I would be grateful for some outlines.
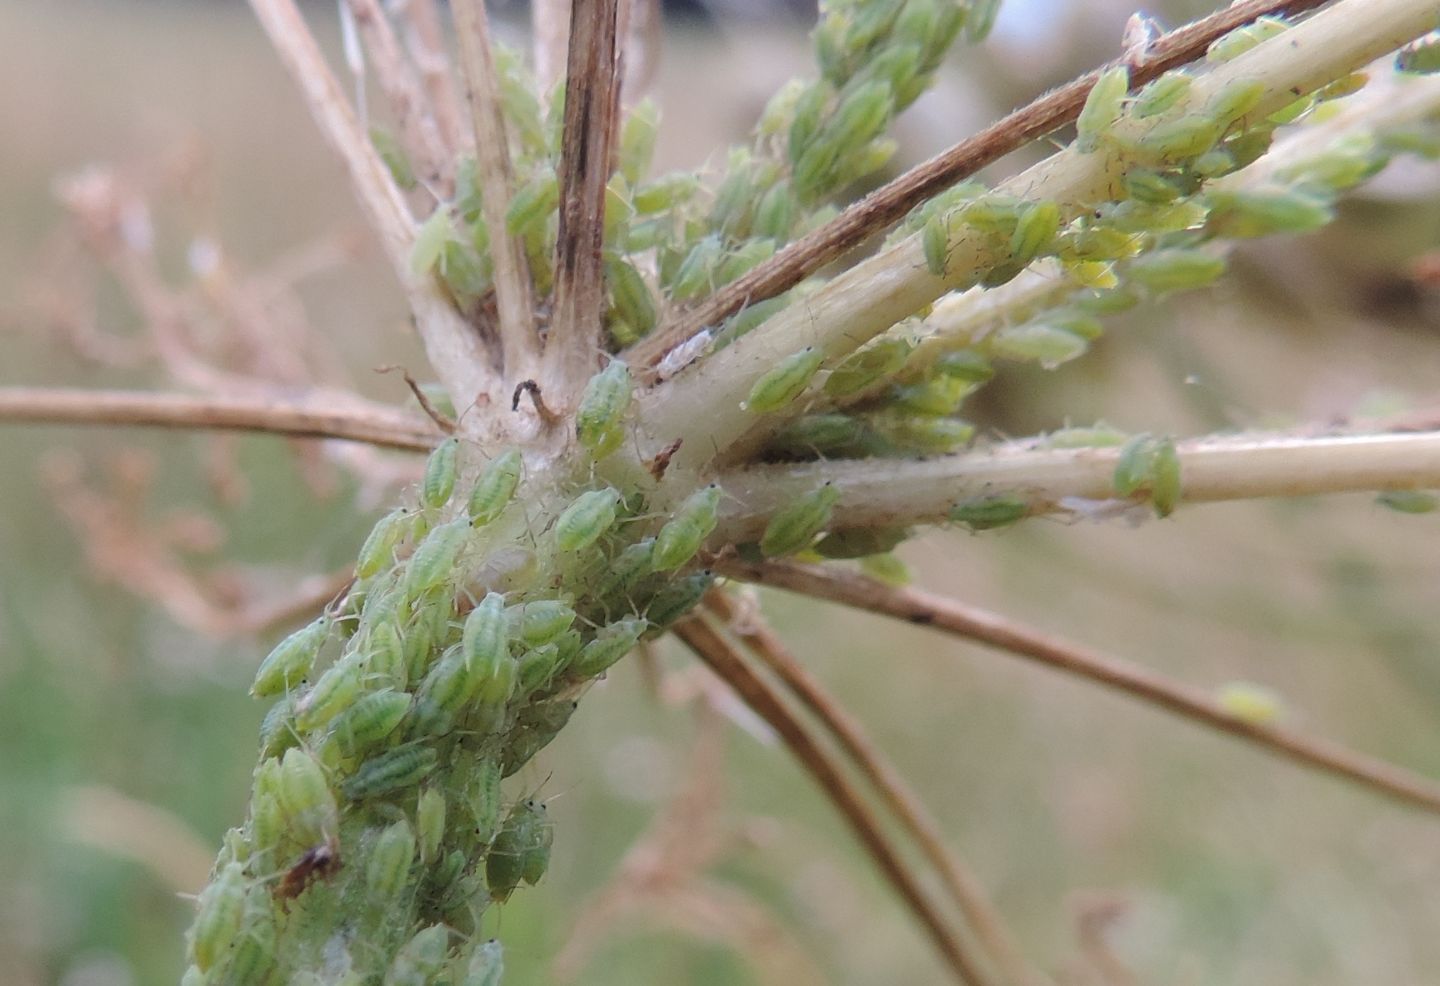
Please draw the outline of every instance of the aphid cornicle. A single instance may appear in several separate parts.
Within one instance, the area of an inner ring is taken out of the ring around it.
[[[759,377],[752,386],[744,406],[750,412],[761,413],[781,408],[795,400],[807,387],[822,363],[825,354],[815,347],[807,347],[782,359]]]
[[[828,523],[834,507],[840,497],[840,491],[828,482],[817,489],[795,500],[776,511],[769,521],[760,541],[760,549],[767,557],[791,554],[806,548]]]
[[[634,383],[628,366],[622,360],[612,360],[603,370],[591,377],[582,395],[576,414],[576,435],[579,442],[597,460],[618,449],[624,438],[624,420],[632,401]]]
[[[562,551],[571,552],[583,550],[593,544],[614,525],[621,497],[617,490],[608,487],[601,489],[588,491],[582,494],[563,511],[555,522],[554,533],[556,547]]]
[[[511,501],[521,477],[523,462],[520,452],[511,448],[494,459],[480,475],[468,501],[468,514],[473,525],[477,527],[486,525],[498,518]]]
[[[409,823],[402,818],[383,829],[375,842],[366,866],[366,882],[372,900],[378,903],[388,903],[398,895],[408,882],[410,869],[416,856],[416,839]]]
[[[263,698],[278,695],[295,687],[310,673],[315,660],[329,633],[332,623],[328,617],[322,617],[289,635],[275,647],[260,665],[251,687],[252,697]]]
[[[441,442],[431,454],[428,460],[421,487],[421,502],[428,508],[437,509],[443,506],[449,499],[455,485],[458,465],[459,439],[452,436]]]
[[[364,762],[341,786],[346,799],[353,800],[375,797],[416,785],[434,769],[438,762],[438,753],[433,748],[409,746],[388,751]]]
[[[718,485],[712,484],[693,493],[682,503],[673,516],[656,535],[652,553],[652,568],[658,572],[676,569],[690,561],[716,526],[721,490]]]
[[[242,863],[231,862],[222,869],[200,895],[196,916],[189,931],[192,960],[203,973],[212,968],[240,931],[244,912],[247,881]]]
[[[1085,104],[1076,120],[1077,133],[1076,148],[1082,153],[1091,153],[1098,148],[1103,134],[1114,126],[1122,111],[1124,99],[1129,87],[1129,77],[1128,68],[1122,65],[1109,68],[1101,74],[1087,96]]]

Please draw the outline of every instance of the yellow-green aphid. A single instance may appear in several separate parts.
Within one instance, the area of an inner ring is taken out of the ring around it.
[[[1226,126],[1243,117],[1258,106],[1266,94],[1266,85],[1258,79],[1234,79],[1225,84],[1211,98],[1206,105],[1205,110],[1211,117]]]
[[[943,277],[948,270],[949,246],[949,224],[945,216],[937,214],[927,218],[920,231],[922,249],[928,272],[937,277]]]
[[[1029,512],[1029,502],[1024,498],[1014,494],[995,494],[968,499],[955,504],[949,512],[949,520],[966,525],[972,531],[991,530],[1011,525],[1023,519]]]
[[[638,270],[628,262],[618,257],[606,257],[605,274],[609,290],[613,318],[623,321],[637,338],[648,334],[654,327],[657,317],[655,304],[648,285]]]
[[[1046,250],[1057,234],[1061,218],[1059,206],[1053,201],[1036,202],[1021,213],[1010,242],[1010,252],[1014,262],[1029,262]]]
[[[974,0],[968,6],[968,15],[965,22],[965,31],[967,39],[973,43],[979,43],[987,37],[998,15],[1002,0]]]
[[[1128,498],[1149,483],[1157,442],[1149,434],[1141,434],[1132,437],[1121,447],[1112,476],[1112,485],[1117,495]]]
[[[618,155],[619,170],[629,184],[633,186],[639,183],[649,171],[655,147],[658,127],[658,110],[653,100],[646,98],[630,109],[621,130]]]
[[[633,382],[628,366],[621,360],[612,360],[604,369],[590,379],[582,395],[576,415],[576,434],[581,446],[588,450],[595,459],[603,458],[617,449],[624,439],[624,422],[632,401]]]
[[[445,830],[446,814],[446,800],[444,794],[433,786],[427,786],[420,795],[416,813],[416,822],[419,839],[420,856],[423,863],[430,864],[438,857]]]
[[[441,203],[432,214],[416,231],[410,254],[410,266],[413,273],[422,276],[431,272],[439,261],[446,242],[454,237],[447,206]]]
[[[403,688],[409,682],[403,641],[393,619],[386,618],[371,624],[365,639],[365,649],[366,669],[369,674],[386,678]]]
[[[473,525],[477,527],[485,525],[496,519],[510,503],[521,477],[523,461],[519,450],[509,449],[493,460],[480,475],[472,491],[468,505],[468,514]]]
[[[191,957],[195,965],[203,972],[212,968],[240,931],[244,912],[247,884],[243,864],[232,861],[222,869],[200,895],[196,915],[189,931]]]
[[[1104,423],[1098,423],[1092,426],[1073,426],[1058,430],[1047,435],[1043,443],[1045,447],[1056,448],[1112,447],[1121,445],[1129,438],[1127,434]]]
[[[1183,72],[1173,71],[1167,72],[1144,87],[1138,92],[1132,104],[1131,111],[1136,118],[1143,119],[1163,113],[1175,105],[1187,95],[1193,81],[1191,76]]]
[[[297,723],[302,730],[309,730],[325,725],[353,703],[360,689],[363,665],[361,655],[353,652],[344,656],[331,666],[297,702],[295,707]]]
[[[720,237],[712,234],[703,238],[694,245],[675,270],[669,282],[669,292],[671,299],[677,301],[688,300],[709,290],[712,286],[714,272],[723,254],[723,243]]]
[[[1283,32],[1288,26],[1285,21],[1275,16],[1267,15],[1256,19],[1251,23],[1233,31],[1212,43],[1207,51],[1207,60],[1214,62],[1226,62],[1255,47],[1262,42]]]
[[[1101,137],[1115,125],[1121,114],[1124,100],[1129,88],[1129,75],[1127,66],[1120,65],[1109,68],[1101,74],[1087,96],[1085,104],[1076,120],[1077,134],[1076,148],[1082,153],[1091,153],[1099,147]]]
[[[881,337],[852,353],[834,367],[826,379],[823,389],[830,396],[844,396],[855,393],[896,372],[904,365],[913,347],[909,341],[893,337]]]
[[[460,986],[501,986],[504,970],[503,949],[499,940],[491,939],[476,946],[472,953]]]
[[[995,357],[1020,361],[1036,362],[1046,369],[1052,369],[1084,354],[1088,349],[1088,340],[1065,329],[1038,322],[1024,325],[1008,327],[995,334],[988,342],[988,348]]]
[[[1313,231],[1326,225],[1335,217],[1331,201],[1306,191],[1284,188],[1268,189],[1218,191],[1205,196],[1211,208],[1205,229],[1215,235],[1230,238],[1250,238],[1282,233],[1293,234]]]
[[[364,762],[342,785],[342,793],[351,801],[383,795],[417,785],[434,769],[438,761],[438,751],[428,747],[408,746],[388,751]]]
[[[282,640],[261,663],[251,687],[251,695],[260,699],[283,693],[297,686],[310,672],[317,656],[329,634],[332,621],[327,617],[321,617]]]
[[[948,452],[969,442],[974,436],[975,430],[972,424],[962,419],[924,414],[911,414],[900,411],[883,411],[869,417],[875,431],[893,445],[924,454]]]
[[[646,575],[651,573],[654,538],[647,538],[627,546],[617,555],[612,558],[597,586],[597,594],[603,597],[626,591]]]
[[[444,924],[436,924],[422,930],[398,950],[385,975],[384,986],[430,986],[440,981],[440,976],[446,962],[450,932]]]
[[[1395,490],[1379,493],[1376,498],[1377,504],[1393,511],[1410,514],[1422,514],[1434,512],[1440,505],[1440,500],[1435,493],[1417,490]]]
[[[452,436],[440,443],[431,454],[428,460],[421,487],[421,502],[428,508],[437,509],[443,506],[449,499],[455,485],[458,463],[460,440]]]
[[[1423,74],[1440,73],[1440,40],[1429,38],[1402,49],[1396,56],[1396,69],[1401,72]]]
[[[895,386],[891,388],[888,404],[893,409],[928,415],[947,415],[955,413],[963,401],[975,388],[972,384],[957,377],[937,374],[919,382]]]
[[[268,920],[259,923],[249,920],[247,915],[246,928],[231,948],[221,971],[211,980],[229,986],[262,986],[271,980],[276,961],[273,923]],[[250,914],[256,913],[256,909],[252,908]]]
[[[1284,716],[1285,709],[1283,701],[1277,693],[1263,686],[1249,682],[1237,681],[1223,685],[1216,696],[1218,704],[1223,711],[1235,718],[1250,725],[1261,726],[1271,725]]]
[[[342,713],[334,722],[332,730],[346,756],[351,756],[385,739],[399,726],[409,709],[411,697],[408,693],[385,689],[362,697]]]
[[[300,842],[309,845],[317,844],[338,833],[338,808],[321,765],[306,751],[296,748],[286,751],[280,765],[277,788],[278,800]]]
[[[695,606],[714,582],[715,575],[707,569],[676,580],[666,585],[655,594],[645,611],[646,620],[652,625],[641,635],[646,639],[657,637],[668,627]]]
[[[552,168],[544,166],[526,184],[520,187],[512,198],[506,216],[506,228],[511,235],[520,237],[540,231],[546,221],[555,210],[559,200],[559,189],[556,174]]]
[[[994,376],[994,368],[988,359],[971,349],[963,349],[945,353],[936,360],[933,367],[935,374],[958,379],[970,384],[978,385],[987,381]]]
[[[515,805],[507,816],[486,857],[486,878],[491,897],[499,902],[505,902],[522,881],[534,885],[542,876],[548,864],[553,832],[545,807],[531,798]]]
[[[864,574],[885,584],[897,587],[908,585],[911,581],[911,573],[905,562],[892,552],[865,556],[860,561],[860,568]]]
[[[1178,163],[1196,157],[1210,150],[1219,139],[1224,127],[1208,115],[1190,114],[1174,120],[1159,123],[1137,137],[1127,145],[1126,149],[1141,157],[1159,162]]]
[[[561,663],[561,649],[558,643],[552,642],[527,650],[520,655],[517,662],[517,694],[528,694],[547,684],[551,680]]]
[[[472,674],[458,647],[446,652],[425,677],[418,688],[414,714],[411,718],[411,735],[415,737],[439,734],[448,731],[457,715],[476,693],[481,680],[476,674]]]
[[[429,591],[456,576],[457,562],[466,545],[472,529],[468,518],[458,518],[431,530],[416,548],[408,562],[405,581],[405,596],[413,602]]]
[[[295,694],[289,693],[277,700],[267,712],[262,722],[260,732],[260,747],[262,757],[275,757],[299,743],[294,715]]]
[[[557,600],[533,600],[507,609],[511,632],[517,635],[529,646],[537,646],[550,642],[570,628],[576,617],[574,609],[565,602]]]
[[[806,548],[829,522],[834,507],[840,497],[840,491],[828,482],[817,489],[800,497],[776,511],[768,523],[760,542],[761,552],[769,557],[791,554]]]
[[[1162,518],[1170,515],[1178,504],[1181,496],[1181,463],[1173,441],[1167,438],[1157,443],[1150,469],[1149,482],[1152,506],[1158,516]]]
[[[408,821],[402,818],[383,829],[376,840],[366,867],[366,882],[372,901],[378,904],[390,904],[408,884],[410,871],[416,855],[416,839]]]
[[[555,522],[554,533],[556,547],[562,551],[571,552],[583,550],[593,544],[614,525],[617,515],[617,510],[620,500],[620,492],[610,487],[584,492],[562,512]]]
[[[715,483],[692,494],[682,503],[673,516],[656,535],[651,557],[653,570],[658,572],[674,570],[691,560],[716,526],[721,490]]]
[[[774,184],[760,199],[752,225],[752,230],[755,235],[769,238],[780,244],[786,242],[794,225],[794,221],[797,205],[792,189],[787,181],[782,180]]]
[[[397,508],[380,519],[365,540],[359,552],[355,572],[357,579],[369,578],[393,564],[395,547],[410,533],[410,512],[404,508]]]
[[[583,679],[595,677],[607,670],[634,647],[649,625],[647,619],[631,618],[606,625],[597,632],[594,638],[583,647],[579,654],[570,664],[569,673]]]
[[[569,720],[579,703],[572,699],[557,699],[530,705],[520,711],[516,718],[515,726],[507,736],[507,746],[502,752],[500,765],[503,778],[511,776],[528,762],[556,736]]]
[[[823,361],[823,353],[815,347],[807,347],[782,359],[758,378],[752,387],[744,405],[751,412],[762,413],[786,406],[798,397],[808,386]]]
[[[1223,274],[1226,265],[1224,258],[1200,249],[1186,248],[1172,248],[1152,252],[1131,262],[1127,269],[1128,276],[1135,283],[1157,293],[1196,288],[1211,283]]]
[[[470,673],[480,678],[491,676],[509,658],[508,643],[509,622],[505,610],[504,597],[498,593],[490,592],[468,616],[462,631],[462,654]]]
[[[897,527],[861,527],[829,532],[815,544],[814,550],[823,557],[834,559],[854,559],[891,551],[910,535],[909,529]]]
[[[1122,185],[1127,196],[1142,203],[1155,205],[1169,203],[1178,198],[1184,191],[1177,181],[1153,170],[1141,168],[1128,170],[1122,178]]]
[[[486,758],[477,762],[472,769],[470,780],[465,789],[464,800],[473,823],[477,840],[481,846],[488,846],[498,831],[501,823],[501,770],[498,761],[492,758]]]

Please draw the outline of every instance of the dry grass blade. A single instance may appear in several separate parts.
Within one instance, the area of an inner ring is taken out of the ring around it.
[[[806,771],[817,781],[918,920],[961,983],[989,986],[993,983],[967,945],[946,922],[886,832],[879,818],[846,775],[838,761],[800,720],[777,690],[752,669],[739,650],[702,617],[690,617],[675,626],[673,632],[740,696],[742,700],[778,734]]]
[[[606,188],[611,169],[611,150],[618,116],[620,76],[616,56],[617,0],[574,0],[570,26],[564,110],[564,136],[561,150],[559,223],[555,259],[555,295],[553,319],[545,353],[550,380],[561,381],[566,394],[576,392],[594,371],[602,347],[605,298],[602,261]]]
[[[916,167],[846,208],[838,217],[791,244],[631,348],[627,355],[632,365],[653,367],[675,346],[749,305],[783,292],[876,233],[901,219],[912,208],[1001,158],[1074,121],[1093,86],[1107,64],[1047,94]],[[1326,0],[1244,0],[1213,15],[1162,36],[1148,48],[1142,60],[1130,62],[1132,86],[1139,86],[1171,69],[1202,57],[1211,42],[1264,14],[1298,13],[1321,6]]]
[[[942,831],[923,803],[850,714],[795,657],[758,610],[739,607],[728,592],[712,588],[703,602],[782,681],[830,734],[877,791],[897,819],[912,836],[993,961],[1010,983],[1020,986],[1044,982],[1038,971],[1030,967],[980,882],[967,865],[946,844]]]
[[[983,610],[914,589],[893,587],[857,574],[790,562],[749,563],[725,558],[712,564],[715,570],[732,578],[768,585],[873,612],[975,641],[1102,685],[1189,720],[1238,737],[1299,764],[1339,777],[1426,811],[1440,813],[1440,785],[1414,773],[1352,751],[1331,742],[1272,725],[1246,721],[1227,712],[1202,691],[1172,681],[1152,671],[1132,665],[1029,628]]]
[[[158,427],[194,430],[251,431],[320,439],[338,439],[413,451],[429,451],[442,437],[430,424],[411,414],[386,409],[362,410],[340,410],[327,403],[232,396],[197,397],[179,393],[50,388],[0,387],[0,422],[55,424]]]

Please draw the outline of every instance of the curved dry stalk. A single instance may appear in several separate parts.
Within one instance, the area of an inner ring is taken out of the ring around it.
[[[876,233],[900,220],[912,208],[1003,157],[1074,121],[1096,80],[1109,66],[1126,63],[1117,59],[1041,97],[895,179],[845,209],[839,216],[789,245],[678,318],[636,344],[626,355],[635,366],[655,366],[673,347],[749,305],[780,294]],[[1169,70],[1203,56],[1210,42],[1265,14],[1296,14],[1319,6],[1329,0],[1246,0],[1163,36],[1150,45],[1141,60],[1129,61],[1132,85],[1137,87]]]
[[[943,521],[958,502],[1004,494],[1024,499],[1030,516],[1056,512],[1080,517],[1143,505],[1143,499],[1116,499],[1113,479],[1120,448],[1046,449],[1031,443],[922,460],[873,459],[758,466],[727,473],[719,479],[729,497],[716,538],[737,542],[755,539],[774,509],[829,482],[842,492],[832,518],[835,527],[886,526]],[[1383,434],[1322,436],[1264,435],[1197,439],[1176,444],[1181,466],[1181,503],[1190,503],[1440,487],[1440,431]]]
[[[1346,780],[1428,812],[1440,813],[1440,784],[1392,764],[1359,754],[1326,740],[1278,726],[1243,720],[1224,710],[1203,691],[1173,681],[1153,671],[1108,656],[1030,628],[984,610],[915,589],[894,587],[855,573],[790,562],[749,563],[727,558],[714,561],[713,569],[732,578],[767,585],[869,611],[977,642],[1104,686],[1191,721],[1238,737],[1291,761]]]
[[[861,726],[790,651],[757,609],[742,611],[727,592],[717,588],[707,593],[704,603],[762,661],[819,721],[881,796],[893,814],[910,833],[991,958],[1010,983],[1020,986],[1044,982],[1039,972],[1029,966],[985,890],[968,866],[947,846],[940,827],[897,770],[867,736]]]
[[[0,422],[173,428],[178,429],[264,432],[295,437],[344,440],[410,451],[429,451],[442,437],[432,425],[414,415],[381,407],[337,409],[329,402],[279,400],[274,398],[221,396],[199,397],[181,393],[54,388],[0,387]]]
[[[755,712],[776,731],[807,772],[811,774],[843,816],[909,908],[922,924],[960,982],[980,986],[992,986],[993,981],[942,916],[887,834],[877,816],[845,774],[837,760],[790,709],[776,689],[755,672],[735,646],[701,616],[685,618],[671,630]]]

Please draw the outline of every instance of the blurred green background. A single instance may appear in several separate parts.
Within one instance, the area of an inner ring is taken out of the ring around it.
[[[1440,982],[1440,822],[1014,660],[881,621],[768,595],[764,603],[799,654],[859,716],[928,801],[1039,964],[1087,985],[1080,926],[1116,903],[1108,943],[1141,983],[1271,985]],[[233,444],[246,495],[227,500],[206,477],[214,442],[201,436],[0,426],[0,894],[0,981],[91,986],[166,983],[178,978],[188,903],[224,830],[241,819],[261,707],[244,690],[273,635],[214,637],[186,628],[91,565],[89,540],[60,511],[53,478],[77,467],[95,481],[117,462],[150,464],[140,508],[156,524],[176,511],[206,514],[224,540],[192,560],[197,572],[223,559],[279,597],[305,576],[345,564],[387,497],[342,484],[317,499],[282,442],[248,437]],[[905,549],[919,582],[1209,688],[1243,678],[1280,691],[1296,724],[1440,777],[1439,517],[1402,517],[1359,497],[1191,508],[1163,523],[1068,526],[1040,520],[992,537],[938,531]],[[50,183],[94,161],[153,176],[179,156],[191,179],[154,181],[157,250],[177,278],[190,236],[216,235],[238,267],[257,267],[293,245],[360,222],[345,185],[242,3],[0,2],[0,265],[0,384],[164,385],[152,369],[95,368],[50,330],[33,300],[53,275],[53,234],[64,222]],[[1177,433],[1315,422],[1440,393],[1440,306],[1403,277],[1407,263],[1440,240],[1438,176],[1410,167],[1354,197],[1337,227],[1302,243],[1268,241],[1241,252],[1221,287],[1119,319],[1091,357],[1052,373],[1010,373],[986,392],[976,414],[992,435],[1015,435],[1103,418],[1125,429]],[[605,928],[579,976],[585,983],[941,982],[931,950],[827,805],[777,745],[730,727],[717,828],[735,835],[704,878],[730,906],[707,941],[656,907]],[[498,914],[514,985],[557,981],[552,960],[653,815],[688,782],[697,720],[686,705],[658,701],[631,660],[590,696],[568,730],[514,785],[550,797],[558,835],[551,873]],[[1114,50],[1128,10],[1120,3],[1066,4],[1017,2],[985,49],[953,57],[938,90],[902,121],[903,153],[916,160]],[[662,167],[701,164],[743,130],[776,83],[806,69],[803,27],[720,10],[713,21],[671,25],[657,88],[664,112]],[[402,401],[400,381],[368,372],[383,362],[422,363],[377,252],[367,242],[356,259],[305,282],[300,295],[343,376],[375,398]],[[123,339],[143,324],[110,286],[95,298],[98,322]],[[312,22],[333,42],[334,5],[312,5]],[[1172,23],[1211,6],[1168,4]],[[686,658],[664,650],[666,674],[684,674]]]

